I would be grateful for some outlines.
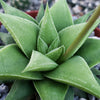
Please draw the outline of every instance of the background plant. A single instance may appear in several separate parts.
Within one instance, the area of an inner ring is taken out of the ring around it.
[[[74,95],[73,90],[71,86],[76,87],[99,98],[100,98],[100,87],[99,82],[100,80],[96,77],[97,73],[93,66],[100,62],[99,52],[100,54],[100,45],[99,47],[100,40],[95,38],[88,38],[92,31],[97,27],[100,22],[100,20],[98,17],[100,13],[100,6],[97,8],[91,18],[86,22],[90,15],[93,11],[89,13],[74,21],[73,20],[67,4],[65,0],[59,0],[49,9],[47,4],[45,14],[42,4],[40,9],[36,20],[31,17],[23,12],[7,5],[1,0],[0,0],[6,14],[0,14],[0,20],[10,33],[16,43],[17,44],[10,44],[0,48],[0,80],[13,81],[14,83],[9,93],[6,98],[6,100],[26,100],[33,95],[36,89],[39,95],[42,100],[56,100],[73,99]],[[68,96],[71,95],[71,98]]]
[[[30,2],[29,0],[12,0],[10,1],[12,6],[17,8],[21,10],[25,10],[29,8]]]

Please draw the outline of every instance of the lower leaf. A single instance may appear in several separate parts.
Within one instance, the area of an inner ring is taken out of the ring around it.
[[[94,95],[95,96],[99,98],[100,98],[100,86],[95,79],[89,67],[83,58],[82,58],[78,56],[75,56],[70,59],[66,61],[66,62],[59,66],[58,67],[56,70],[50,72],[45,74],[45,76],[56,81],[60,81],[59,82],[71,85],[77,87],[82,90]]]
[[[4,48],[0,49],[0,80],[11,80],[15,79],[13,80],[20,79],[29,79],[34,80],[34,79],[38,80],[43,78],[41,74],[37,72],[30,72],[22,73],[22,72],[28,63],[28,60],[20,50],[17,45],[13,44],[11,45],[5,46]]]
[[[100,51],[100,39],[96,38],[88,38],[84,44],[78,51],[76,54],[76,55],[80,55],[81,56],[85,59],[89,66],[91,68],[96,65],[100,63],[100,55],[99,57]]]
[[[38,81],[34,81],[34,83],[35,87],[41,98],[41,100],[64,100],[66,93],[68,89],[68,86],[60,83],[58,83],[48,79],[44,79],[46,80]]]
[[[65,100],[74,100],[74,92],[73,87],[69,87],[69,88],[65,97]]]
[[[12,87],[5,100],[28,100],[28,98],[31,98],[29,97],[33,95],[35,90],[34,91],[34,87],[33,87],[31,82],[29,81],[15,81],[13,85],[12,86]]]

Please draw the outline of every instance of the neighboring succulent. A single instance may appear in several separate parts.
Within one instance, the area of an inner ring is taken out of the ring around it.
[[[11,0],[10,2],[12,6],[24,11],[25,10],[29,8],[30,2],[29,0]]]
[[[0,48],[0,80],[13,81],[14,83],[12,87],[5,100],[30,100],[29,98],[37,91],[41,99],[42,100],[72,100],[74,96],[73,88],[69,86],[76,87],[99,98],[100,98],[100,80],[96,77],[97,73],[96,73],[95,69],[91,69],[97,64],[100,63],[100,39],[94,38],[88,38],[92,31],[97,27],[100,22],[100,18],[98,18],[100,13],[100,6],[97,8],[91,18],[87,22],[87,20],[92,12],[81,17],[73,22],[72,17],[67,4],[65,0],[59,0],[49,9],[47,4],[46,10],[44,14],[43,6],[41,6],[39,13],[37,18],[38,22],[27,14],[7,5],[1,0],[0,0],[3,7],[6,13],[7,14],[0,14],[0,20],[7,29],[12,36],[16,43],[17,44],[10,44]]]

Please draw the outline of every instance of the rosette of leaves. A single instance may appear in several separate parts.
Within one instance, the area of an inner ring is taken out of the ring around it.
[[[30,96],[34,94],[36,90],[42,100],[71,100],[74,96],[73,88],[69,86],[75,87],[81,90],[100,98],[100,84],[99,79],[94,75],[98,74],[92,69],[96,64],[100,63],[100,39],[94,38],[88,38],[92,31],[97,27],[100,22],[100,18],[98,18],[100,13],[100,6],[93,11],[85,15],[74,21],[73,20],[67,4],[65,0],[58,0],[50,9],[47,4],[45,13],[42,4],[38,15],[36,20],[31,17],[23,12],[19,10],[7,5],[1,0],[0,0],[6,14],[0,14],[0,20],[9,32],[13,38],[15,43],[10,44],[0,48],[0,80],[5,81],[13,81],[14,83],[11,89],[6,98],[6,100],[28,100]],[[88,21],[87,20],[92,12],[93,14]]]

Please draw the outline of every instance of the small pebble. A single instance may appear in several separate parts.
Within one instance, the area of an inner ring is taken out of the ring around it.
[[[1,84],[0,87],[0,100],[5,100],[6,95],[7,97],[8,90],[8,86],[4,85],[6,84]]]
[[[78,99],[81,100],[86,100],[88,99],[82,98]]]

